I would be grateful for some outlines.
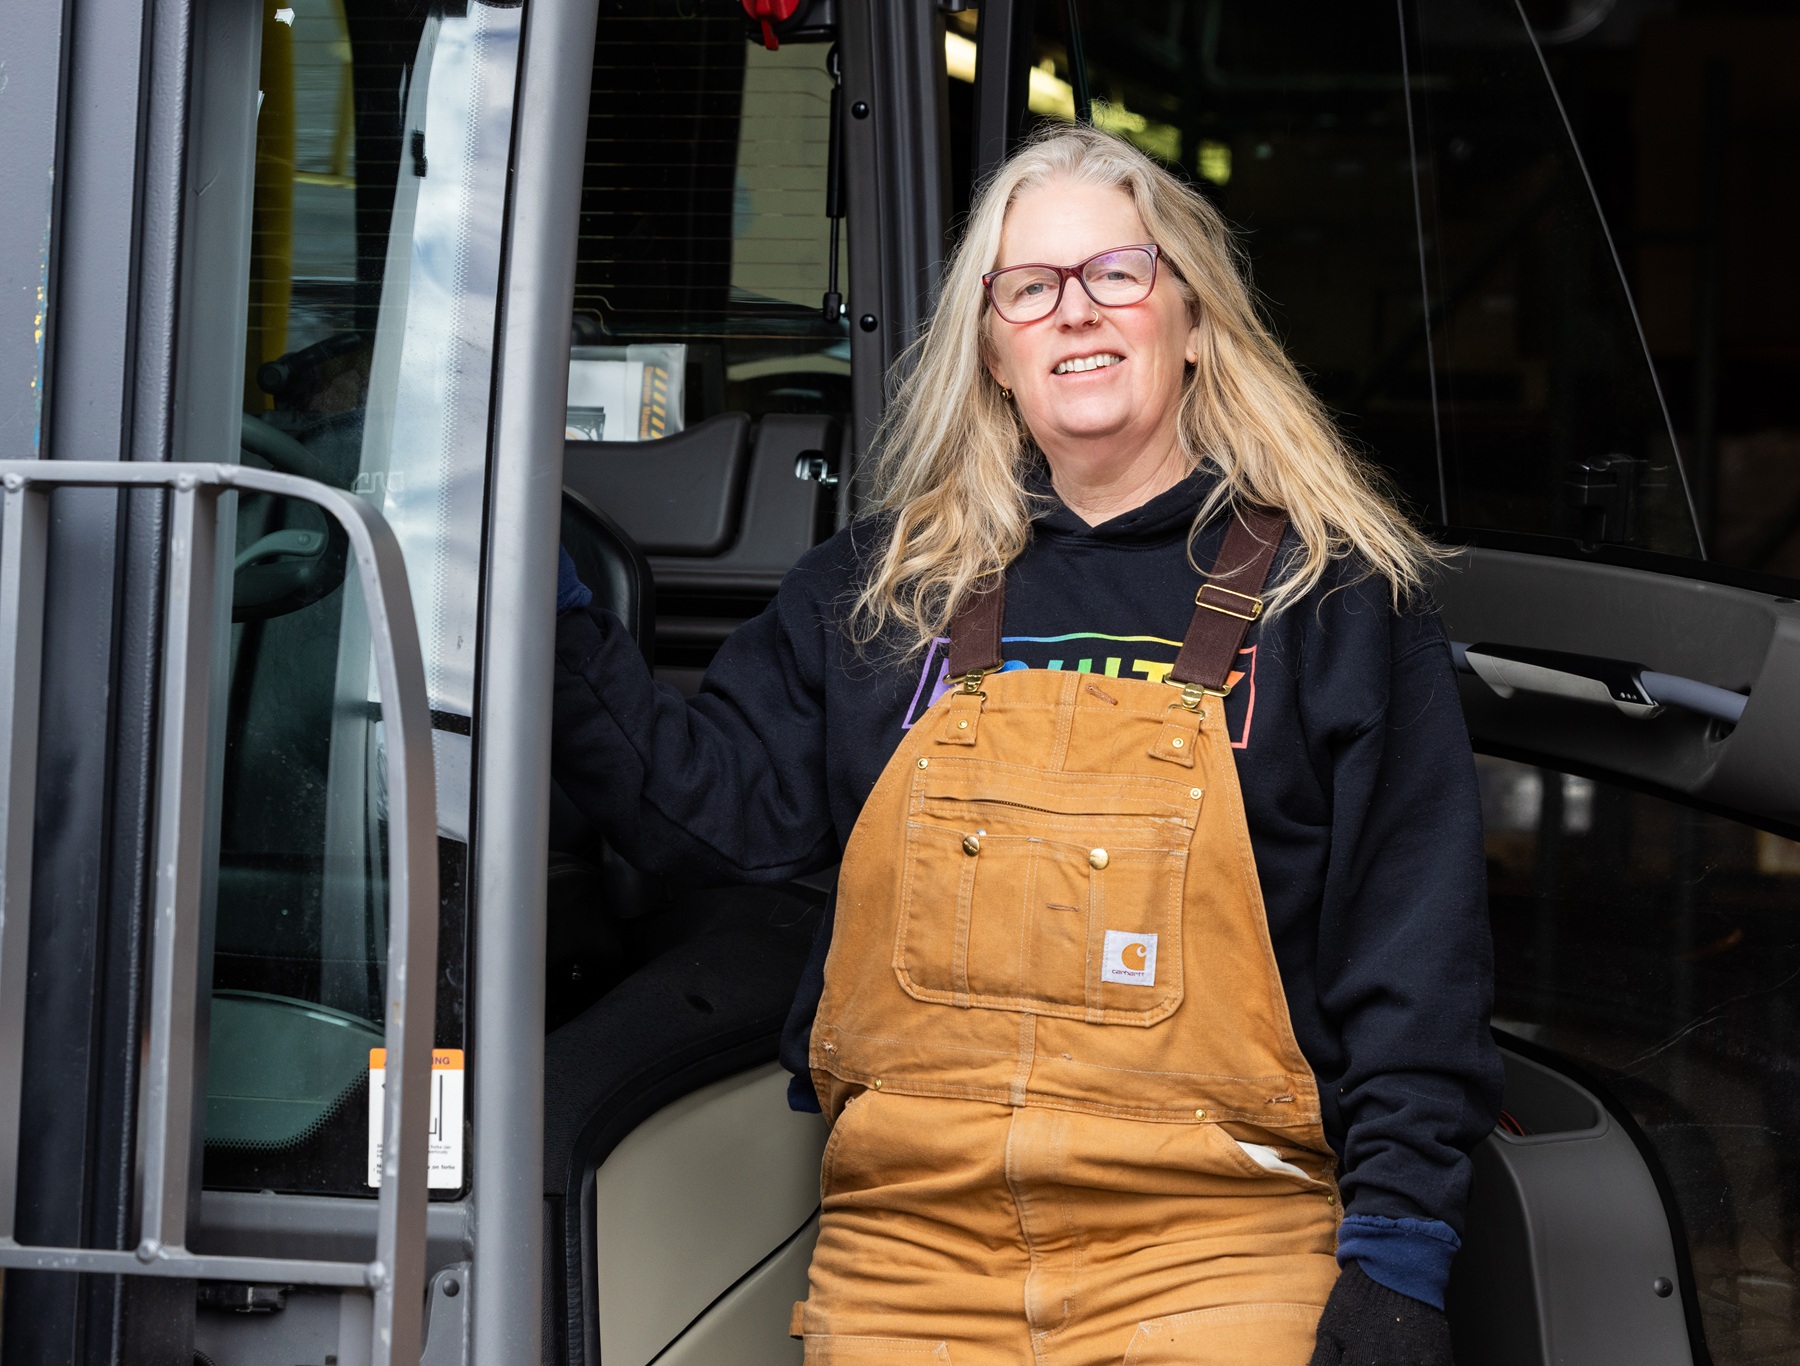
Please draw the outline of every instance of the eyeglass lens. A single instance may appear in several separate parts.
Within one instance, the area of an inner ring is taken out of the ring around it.
[[[1135,247],[1101,254],[1080,265],[1077,277],[1091,299],[1098,304],[1110,307],[1139,303],[1148,296],[1154,282],[1154,258],[1151,252]],[[1004,319],[1016,323],[1035,321],[1048,316],[1059,305],[1064,273],[1050,267],[1033,265],[1005,269],[992,276],[991,295],[994,305]]]

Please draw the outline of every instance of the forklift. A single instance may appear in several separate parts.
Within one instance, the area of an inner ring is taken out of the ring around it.
[[[776,1043],[834,882],[830,871],[775,886],[689,886],[627,865],[552,781],[550,699],[558,544],[667,684],[693,694],[723,639],[767,607],[789,566],[860,515],[892,377],[921,328],[975,187],[1038,125],[1081,120],[1130,141],[1199,186],[1240,226],[1258,291],[1309,379],[1433,533],[1462,549],[1438,585],[1489,810],[1507,1083],[1504,1124],[1484,1143],[1449,1310],[1461,1365],[1724,1366],[1800,1341],[1800,1295],[1756,1308],[1750,1232],[1800,1215],[1786,1107],[1786,940],[1732,979],[1708,951],[1712,884],[1744,887],[1748,933],[1778,936],[1787,845],[1800,831],[1800,614],[1788,580],[1717,567],[1628,281],[1545,55],[1563,30],[1511,3],[1405,0],[1392,10],[1156,0],[69,0],[0,14],[0,280],[0,1196],[0,1362],[7,1366],[798,1366],[788,1324],[816,1237],[823,1121],[788,1109]],[[1593,989],[1577,974],[1642,932],[1645,968]],[[1616,878],[1576,895],[1556,879],[1605,838]]]

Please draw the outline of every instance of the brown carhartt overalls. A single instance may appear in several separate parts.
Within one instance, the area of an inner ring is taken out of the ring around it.
[[[1304,1366],[1334,1278],[1338,1199],[1314,1079],[1293,1035],[1269,935],[1220,698],[1286,521],[1251,509],[1234,521],[1170,677],[1183,685],[1040,670],[1000,671],[1001,586],[973,599],[951,625],[951,675],[964,681],[924,714],[895,752],[862,811],[842,859],[835,924],[809,1062],[831,1130],[822,1168],[823,1211],[807,1298],[792,1315],[808,1364],[953,1362],[957,1366]]]

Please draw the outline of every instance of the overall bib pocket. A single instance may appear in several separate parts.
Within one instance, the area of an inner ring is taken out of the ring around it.
[[[936,758],[915,774],[909,802],[894,968],[902,989],[918,1001],[962,1007],[1028,1012],[1098,1023],[1148,1027],[1171,1015],[1183,1000],[1182,909],[1188,850],[1201,803],[1201,789],[1186,782],[1127,775],[1068,774],[982,760]]]

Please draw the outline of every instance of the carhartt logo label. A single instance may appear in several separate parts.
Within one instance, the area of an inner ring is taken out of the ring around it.
[[[1102,981],[1150,987],[1155,982],[1157,935],[1110,930],[1105,933]]]

